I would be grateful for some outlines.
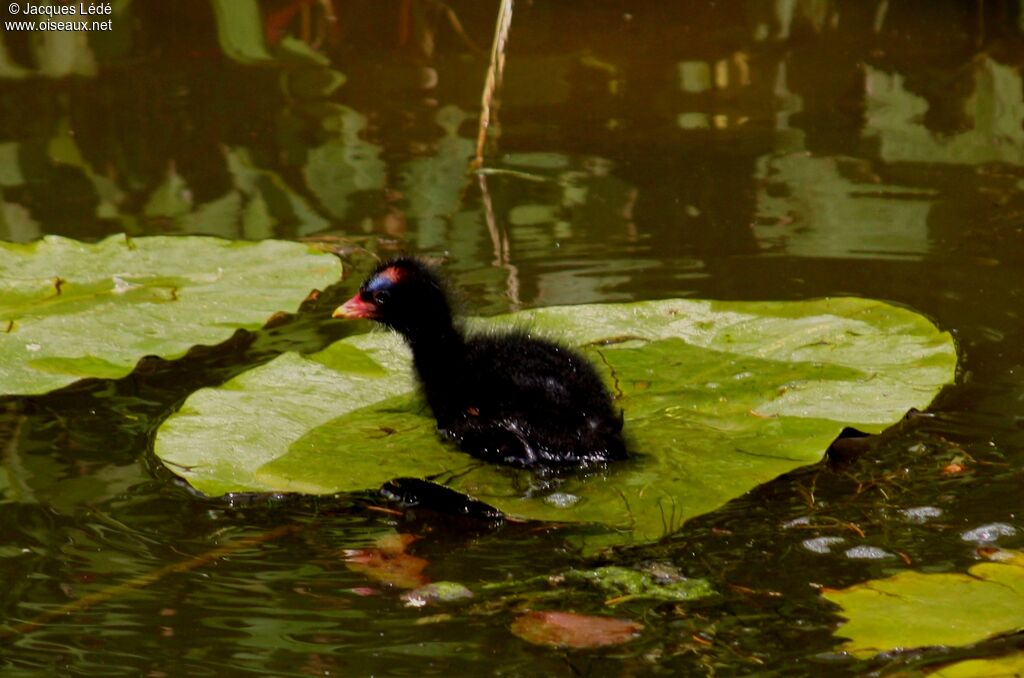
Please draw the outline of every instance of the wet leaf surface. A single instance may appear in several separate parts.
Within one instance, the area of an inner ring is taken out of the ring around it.
[[[7,394],[41,394],[89,377],[113,379],[128,375],[142,357],[153,355],[168,359],[182,356],[191,346],[219,344],[239,329],[258,329],[278,310],[294,311],[313,288],[331,285],[341,273],[338,259],[300,244],[279,241],[241,242],[201,237],[146,237],[130,239],[121,234],[91,245],[53,235],[29,244],[0,243],[0,391]]]
[[[845,425],[877,433],[913,407],[924,407],[954,375],[956,356],[950,337],[913,312],[873,301],[843,298],[791,303],[707,302],[682,300],[549,308],[476,323],[486,328],[528,324],[537,331],[580,346],[605,375],[623,410],[631,460],[581,475],[539,482],[527,472],[483,464],[438,439],[428,410],[417,395],[405,347],[396,336],[381,331],[345,339],[310,357],[288,353],[217,388],[198,391],[160,428],[155,445],[156,455],[199,490],[212,495],[235,491],[289,491],[320,494],[377,488],[396,476],[428,478],[476,498],[512,516],[543,520],[598,523],[611,529],[585,546],[655,539],[679,528],[686,519],[706,512],[780,474],[817,461]]]
[[[928,674],[935,678],[1018,678],[1024,674],[1024,654],[1018,654],[1013,656],[996,659],[984,659],[968,660],[955,663]]]
[[[1005,559],[1006,552],[997,552],[1001,560],[974,565],[965,574],[929,574],[907,571],[885,579],[870,581],[841,590],[825,591],[824,597],[841,608],[840,613],[846,620],[835,633],[848,639],[842,649],[858,656],[869,656],[882,652],[932,646],[960,646],[973,644],[997,634],[1024,630],[1024,555],[1014,554]]]

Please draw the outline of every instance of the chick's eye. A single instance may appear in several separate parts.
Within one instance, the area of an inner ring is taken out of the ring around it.
[[[384,305],[388,301],[390,297],[390,293],[386,290],[382,290],[374,293],[373,298],[374,303],[378,305]]]

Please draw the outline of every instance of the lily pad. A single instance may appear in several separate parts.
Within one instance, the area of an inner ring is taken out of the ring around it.
[[[1024,673],[1024,653],[1019,653],[1010,656],[996,659],[977,659],[961,661],[944,667],[928,674],[932,678],[1020,678]]]
[[[1024,630],[1024,555],[1016,554],[1006,561],[982,563],[971,567],[966,574],[927,574],[916,572],[902,572],[886,579],[870,581],[841,590],[825,591],[824,597],[841,608],[841,614],[847,619],[836,633],[849,639],[842,648],[855,656],[868,657],[883,651],[931,646],[961,646],[973,644],[999,634]]]
[[[625,413],[625,431],[632,458],[596,472],[567,478],[540,492],[527,472],[481,463],[438,438],[429,412],[416,392],[407,351],[398,336],[382,331],[347,338],[312,356],[287,353],[216,388],[199,390],[160,428],[155,443],[156,456],[199,490],[212,496],[234,491],[291,491],[317,494],[374,489],[393,477],[429,477],[514,515],[542,520],[597,523],[608,528],[603,542],[650,541],[678,528],[687,519],[712,510],[761,483],[800,466],[816,462],[845,425],[876,433],[897,420],[911,407],[925,408],[942,386],[954,378],[956,355],[951,337],[911,311],[875,301],[843,298],[800,302],[723,302],[679,300],[547,308],[474,323],[479,327],[527,326],[581,347],[603,371]]]
[[[118,378],[128,375],[141,358],[152,355],[170,359],[182,356],[193,345],[222,343],[238,329],[258,329],[275,311],[295,309],[313,288],[330,284],[340,276],[340,264],[335,256],[318,252],[303,244],[279,241],[241,242],[201,237],[128,237],[117,234],[93,245],[52,235],[28,244],[0,243],[0,392],[8,394],[41,394],[89,377]]]
[[[513,634],[526,641],[536,645],[577,648],[593,648],[621,644],[635,639],[644,628],[642,624],[623,619],[578,614],[573,612],[553,611],[533,611],[522,614],[513,621],[511,628]]]

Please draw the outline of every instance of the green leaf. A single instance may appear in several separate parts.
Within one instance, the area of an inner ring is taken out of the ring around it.
[[[474,595],[470,589],[459,582],[442,581],[430,583],[403,594],[402,598],[406,606],[419,608],[432,603],[447,603],[470,598]]]
[[[547,308],[474,323],[479,328],[525,326],[581,347],[605,375],[625,413],[625,430],[632,459],[527,495],[529,472],[483,464],[437,438],[429,411],[417,395],[406,348],[396,335],[378,332],[347,338],[310,357],[288,353],[217,388],[198,391],[161,428],[155,441],[157,456],[202,492],[213,495],[234,491],[287,491],[329,493],[372,489],[397,476],[430,477],[514,515],[543,520],[597,523],[610,528],[603,541],[653,540],[775,476],[817,460],[845,425],[876,433],[897,420],[911,407],[926,407],[941,387],[954,378],[956,356],[951,337],[911,311],[864,299],[841,298],[802,302],[722,302],[679,300]]]
[[[705,579],[687,579],[675,572],[661,573],[655,573],[617,566],[606,566],[590,570],[570,570],[562,575],[568,581],[578,581],[590,584],[616,597],[616,603],[629,599],[652,599],[674,601],[687,601],[712,596],[714,591]]]
[[[303,244],[269,240],[255,243],[196,237],[150,237],[131,239],[119,234],[92,245],[52,235],[28,244],[0,243],[0,392],[8,394],[40,394],[88,377],[117,378],[128,375],[142,356],[179,357],[194,345],[222,343],[238,329],[257,329],[276,311],[294,309],[312,288],[332,283],[340,276],[340,265],[334,256],[316,252]]]
[[[930,646],[961,646],[973,644],[995,635],[1024,629],[1024,555],[1016,554],[1002,562],[986,562],[971,567],[966,574],[928,574],[907,571],[885,579],[870,581],[841,590],[825,591],[824,597],[841,608],[841,614],[847,619],[836,634],[849,639],[842,649],[856,656],[865,657],[896,648],[903,649]]]
[[[995,659],[977,659],[958,662],[944,667],[928,674],[932,678],[1017,678],[1024,674],[1024,653],[1018,653],[1007,657]]]
[[[215,15],[218,32],[218,37],[222,50],[227,57],[244,64],[266,62],[272,59],[266,48],[259,5],[255,0],[211,0]]]

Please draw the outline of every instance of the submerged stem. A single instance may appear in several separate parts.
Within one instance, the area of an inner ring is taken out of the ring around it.
[[[117,597],[128,592],[148,586],[171,574],[189,571],[208,564],[222,557],[246,548],[276,539],[299,529],[297,524],[281,526],[254,536],[243,538],[194,557],[185,561],[171,564],[142,574],[123,582],[86,595],[54,610],[45,612],[30,620],[15,624],[5,629],[0,629],[0,642],[17,638],[17,637],[37,630],[50,622],[85,610],[95,605]]]

